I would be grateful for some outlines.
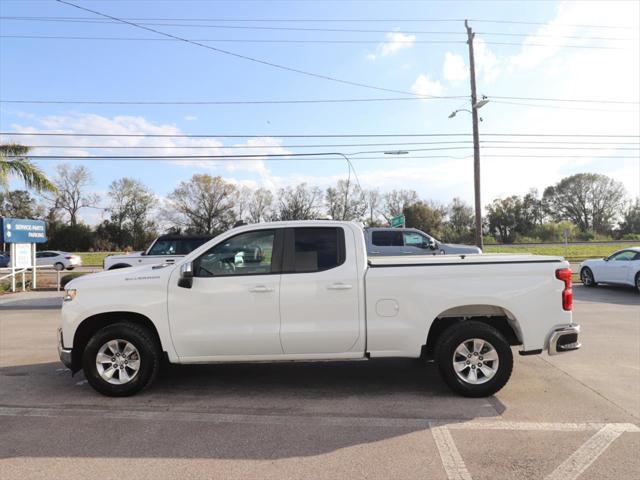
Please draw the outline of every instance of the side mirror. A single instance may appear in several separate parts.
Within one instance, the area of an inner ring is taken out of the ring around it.
[[[436,243],[433,239],[432,239],[428,241],[426,245],[427,245],[427,248],[429,248],[433,250],[437,249],[438,247]]]
[[[608,261],[609,260],[608,257],[603,257],[604,262],[605,261]]]
[[[193,266],[192,262],[188,262],[181,265],[180,270],[180,274],[178,282],[178,286],[182,288],[192,288],[193,282]]]

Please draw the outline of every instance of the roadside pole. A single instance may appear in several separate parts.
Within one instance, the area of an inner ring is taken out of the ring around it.
[[[474,34],[466,19],[465,26],[468,38],[470,74],[471,92],[471,109],[473,129],[474,163],[474,183],[475,205],[475,243],[479,248],[483,249],[482,224],[482,218],[480,170],[480,152],[477,103],[475,68],[473,44]]]
[[[31,246],[32,268],[32,283],[31,287],[34,291],[37,287],[36,278],[37,280],[36,255],[36,244],[32,242]]]

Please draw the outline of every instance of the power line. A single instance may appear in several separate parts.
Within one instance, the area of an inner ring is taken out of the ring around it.
[[[94,133],[42,132],[44,133],[30,132],[0,132],[0,135],[19,136],[50,136],[73,137],[120,137],[175,138],[242,138],[265,137],[292,138],[361,138],[394,137],[436,137],[459,136],[470,136],[470,133],[457,133],[447,134],[443,133],[431,134],[312,134],[306,135],[302,134],[282,135],[228,134],[213,135],[211,134],[126,134]]]
[[[247,104],[251,105],[256,104],[298,104],[321,103],[339,103],[362,102],[395,101],[417,100],[450,99],[458,99],[469,98],[465,95],[457,96],[424,96],[385,98],[335,99],[318,99],[276,100],[222,101],[129,101],[75,100],[0,100],[0,103],[27,104],[76,104],[105,105],[240,105]]]
[[[0,132],[0,135],[13,136],[47,136],[70,137],[121,137],[158,138],[242,138],[265,137],[290,138],[360,138],[405,137],[470,137],[472,133],[422,133],[400,134],[297,134],[204,134],[158,134],[140,133],[136,134],[128,133],[124,134],[102,133],[81,133],[59,132]],[[557,133],[483,133],[484,137],[490,136],[507,137],[549,137],[602,138],[640,138],[640,134],[597,134],[581,133],[577,134]]]
[[[205,19],[155,18],[126,18],[121,19],[128,22],[136,22],[140,25],[176,27],[209,28],[251,30],[267,30],[329,32],[358,33],[388,33],[390,30],[366,29],[326,28],[307,27],[273,26],[268,27],[257,25],[214,25],[198,23],[186,24],[164,23],[148,23],[152,22],[241,22],[239,21],[258,23],[311,23],[315,20],[274,20],[237,20]],[[26,17],[4,16],[0,20],[17,20],[70,23],[111,24],[118,22],[106,20],[100,20],[90,17]],[[534,33],[499,32],[478,32],[479,35],[489,35],[527,37],[539,37],[596,40],[623,40],[627,41],[636,39],[625,37],[605,37],[601,36],[587,37],[576,35],[554,35]],[[403,29],[401,33],[421,34],[464,35],[464,32],[431,30],[409,30]],[[365,23],[367,20],[342,20],[341,22]],[[510,22],[492,22],[477,20],[469,20],[473,22],[496,23],[512,23]],[[464,22],[464,18],[457,20],[451,20],[448,22]],[[332,21],[325,20],[324,24]],[[411,22],[418,22],[416,19]],[[375,20],[368,23],[375,23]],[[623,29],[627,27],[617,27]]]
[[[337,103],[360,102],[395,101],[443,99],[466,99],[469,95],[454,95],[450,96],[423,96],[380,98],[358,98],[336,99],[302,99],[280,100],[268,100],[206,101],[138,101],[116,100],[54,100],[32,99],[18,99],[0,100],[0,103],[29,104],[73,104],[138,105],[231,105],[254,104],[278,104]],[[597,99],[548,98],[532,97],[498,96],[489,95],[488,98],[497,103],[510,104],[506,102],[498,102],[493,99],[509,99],[533,101],[572,103],[587,103],[633,105],[639,105],[639,101],[632,101]],[[537,105],[521,104],[528,106],[535,106]]]
[[[125,146],[83,146],[75,145],[71,146],[59,145],[48,146],[44,145],[34,145],[30,148],[73,149],[179,149],[218,149],[222,150],[229,149],[263,149],[267,150],[273,148],[315,148],[338,147],[358,147],[381,146],[416,145],[423,145],[423,143],[395,144],[374,144],[353,144],[331,145],[290,145],[258,146],[254,145],[242,146],[238,145],[228,146]],[[489,145],[484,142],[484,149],[534,149],[557,150],[640,150],[640,144],[634,147],[618,146],[599,147],[574,145],[572,146],[525,146],[527,145],[499,146]],[[463,146],[443,147],[423,149],[413,149],[409,151],[442,150],[473,148],[472,145]],[[432,144],[445,143],[458,143],[454,142],[435,142]],[[471,142],[460,142],[463,143],[473,143]]]
[[[631,101],[627,100],[616,100],[594,99],[586,99],[564,98],[535,97],[502,96],[491,95],[490,94],[489,98],[494,99],[517,100],[542,101],[565,102],[592,103],[600,103],[623,104],[639,104],[640,102],[636,100]]]
[[[497,100],[493,100],[492,103],[502,105],[517,106],[521,106],[539,108],[545,108],[567,110],[590,111],[603,112],[626,113],[637,113],[638,110],[605,109],[599,108],[566,106],[560,105],[538,104],[527,103]]]
[[[387,43],[383,40],[339,40],[317,39],[201,39],[190,39],[190,43],[203,42],[236,43],[259,43],[304,44],[378,44]],[[131,41],[179,41],[176,39],[164,39],[121,37],[91,37],[47,36],[7,35],[2,35],[0,38],[29,39],[85,40],[108,40]],[[620,50],[625,50],[625,48],[614,46],[588,45],[562,44],[549,44],[525,43],[529,47],[547,47],[570,48],[593,49]],[[467,43],[463,40],[412,40],[410,41],[394,40],[393,43],[408,44],[460,44]],[[521,46],[524,44],[513,42],[503,42],[483,41],[488,45],[515,46]]]
[[[261,43],[306,44],[379,44],[384,42],[380,40],[347,40],[313,39],[191,39],[191,41],[198,42],[240,43]],[[179,41],[175,39],[163,38],[118,37],[57,36],[17,35],[0,35],[0,38],[27,39],[68,40],[104,40],[127,41]],[[461,44],[466,43],[462,40],[415,40],[413,41],[394,41],[394,43],[409,44]]]
[[[145,30],[170,38],[172,38],[213,51],[245,60],[283,70],[303,75],[348,85],[388,92],[414,95],[413,92],[402,91],[391,89],[340,79],[326,75],[306,71],[274,63],[222,49],[190,40],[171,34],[124,20],[62,0],[55,0],[58,2],[88,12]]]
[[[316,160],[344,160],[340,158],[322,158],[323,155],[343,155],[339,153],[321,152],[316,154],[312,153],[295,154],[233,155],[222,155],[218,156],[212,155],[193,156],[189,155],[149,156],[81,156],[53,155],[29,156],[30,159],[43,160],[118,160],[122,161],[155,160],[161,161],[170,160],[181,160],[185,161],[200,160],[231,161],[241,160],[252,161],[259,160],[272,161],[276,159],[286,159],[290,157],[309,157]],[[627,159],[638,159],[638,155],[592,155],[588,154],[576,155],[500,154],[486,154],[482,158],[547,158],[551,159],[564,158],[604,158]],[[458,157],[456,156],[439,155],[435,156],[426,156],[404,157],[400,160],[409,160],[425,158],[446,158],[461,159],[474,158],[470,156]],[[389,156],[380,157],[355,157],[350,160],[381,159],[389,159]],[[11,155],[6,158],[15,158]]]

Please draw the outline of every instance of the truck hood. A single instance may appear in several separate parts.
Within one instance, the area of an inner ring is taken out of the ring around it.
[[[80,288],[90,286],[92,287],[97,285],[112,286],[120,284],[124,285],[130,282],[137,282],[157,279],[169,276],[175,265],[163,264],[158,265],[146,265],[121,269],[110,270],[84,275],[73,280],[66,285],[66,289]]]
[[[111,260],[126,260],[128,259],[141,257],[144,252],[142,251],[135,251],[137,252],[132,252],[128,254],[113,255],[109,255],[109,256],[105,258],[108,258]]]

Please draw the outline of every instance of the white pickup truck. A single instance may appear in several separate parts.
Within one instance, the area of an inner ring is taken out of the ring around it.
[[[467,396],[492,395],[507,383],[513,368],[512,346],[517,346],[521,354],[557,353],[579,349],[579,326],[572,323],[571,271],[567,262],[558,257],[523,255],[452,255],[367,258],[363,231],[356,223],[328,221],[291,221],[242,226],[216,237],[173,264],[128,268],[79,277],[68,284],[62,308],[62,327],[59,331],[60,360],[75,373],[82,368],[89,383],[99,392],[112,396],[132,395],[153,382],[164,358],[179,364],[298,360],[350,360],[385,357],[404,357],[434,359],[444,380],[454,391]]]

